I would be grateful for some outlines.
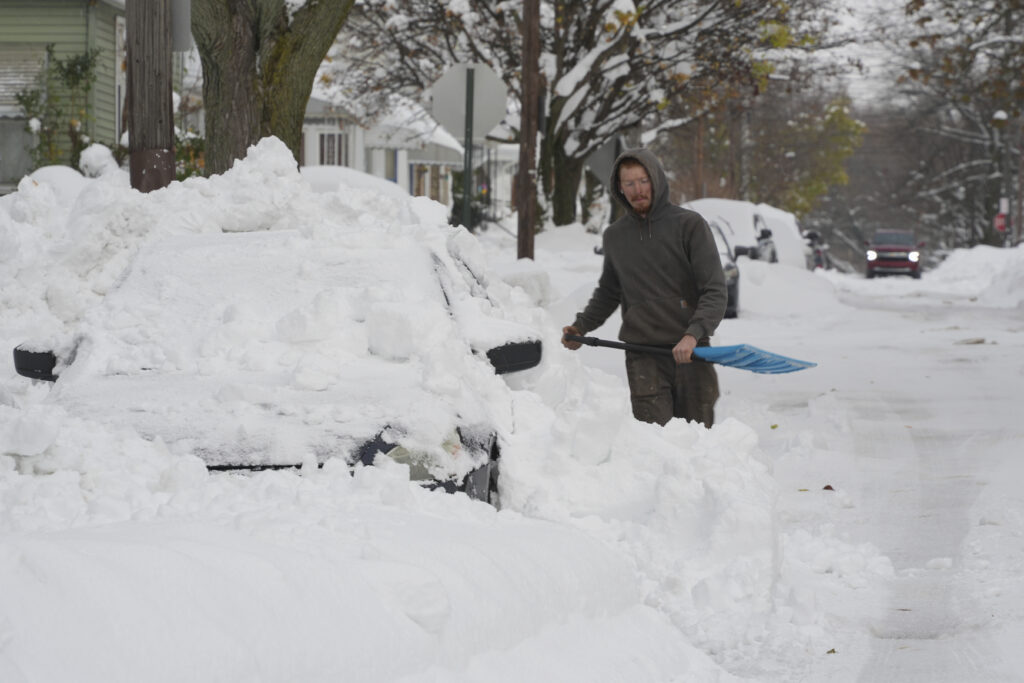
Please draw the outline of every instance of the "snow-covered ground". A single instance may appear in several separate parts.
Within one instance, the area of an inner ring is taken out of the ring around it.
[[[558,346],[559,330],[587,300],[600,268],[594,237],[575,225],[538,234],[535,262],[515,262],[515,237],[495,227],[480,236],[493,275],[518,287],[509,298],[526,318],[543,321],[546,353],[541,367],[513,376],[515,432],[502,458],[502,509],[415,486],[401,465],[241,474],[210,474],[197,458],[142,439],[120,424],[72,418],[47,399],[52,387],[18,377],[8,363],[0,373],[0,681],[488,681],[1024,681],[1024,585],[1024,499],[1018,494],[1024,427],[1018,417],[1024,365],[1024,249],[957,251],[920,280],[857,278],[741,259],[740,318],[723,322],[715,343],[747,343],[819,363],[814,369],[777,377],[721,368],[722,397],[713,430],[674,421],[663,428],[632,421],[618,351],[588,348],[572,353]],[[86,310],[118,286],[138,247],[164,237],[214,230],[349,229],[443,219],[420,200],[375,194],[369,185],[320,193],[294,170],[284,145],[268,139],[227,174],[139,196],[116,171],[90,181],[52,168],[0,200],[0,347],[72,330]],[[595,334],[614,339],[614,319]]]

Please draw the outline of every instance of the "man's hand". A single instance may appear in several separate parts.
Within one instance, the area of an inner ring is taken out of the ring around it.
[[[571,350],[578,350],[582,345],[580,342],[566,340],[564,335],[572,335],[581,336],[581,332],[574,326],[569,326],[563,327],[563,332],[562,345]]]
[[[677,364],[688,363],[692,361],[692,353],[697,344],[697,340],[694,336],[687,334],[678,342],[672,350],[672,354]]]

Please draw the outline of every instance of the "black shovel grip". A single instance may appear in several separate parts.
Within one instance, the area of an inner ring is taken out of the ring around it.
[[[564,340],[578,342],[585,345],[613,348],[642,353],[647,353],[659,355],[672,355],[672,347],[667,347],[636,344],[604,340],[599,338],[568,334],[564,335]]]

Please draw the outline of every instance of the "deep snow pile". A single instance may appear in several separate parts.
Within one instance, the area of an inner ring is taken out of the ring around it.
[[[559,330],[589,293],[600,265],[581,226],[542,234],[536,263],[499,268],[514,288],[492,285],[516,316],[544,329],[545,361],[533,370],[511,377],[515,430],[502,457],[502,510],[411,485],[406,467],[386,462],[351,474],[343,467],[243,475],[211,475],[193,454],[174,452],[113,422],[71,418],[47,397],[53,388],[17,377],[9,364],[0,369],[0,611],[0,680],[185,680],[199,676],[212,680],[484,681],[730,680],[727,670],[756,677],[794,670],[829,642],[823,594],[851,596],[892,569],[869,545],[850,545],[822,530],[782,533],[776,508],[777,485],[752,427],[728,418],[710,430],[675,421],[663,429],[631,420],[622,381],[558,347]],[[93,179],[28,177],[14,194],[0,199],[0,344],[9,349],[28,338],[66,344],[79,323],[122,283],[140,250],[172,236],[301,229],[306,240],[415,226],[446,231],[444,208],[427,200],[383,196],[366,186],[318,192],[299,174],[285,145],[268,138],[223,176],[185,181],[145,196],[131,190],[120,171]],[[838,306],[831,281],[810,272],[746,263],[749,312],[784,318],[798,310],[766,310],[795,288],[813,292],[823,306]],[[335,330],[331,307],[313,307],[285,330]],[[222,333],[244,347],[227,315]],[[370,358],[369,345],[343,349]],[[322,268],[313,250],[307,273]],[[145,318],[120,322],[144,328]]]
[[[871,280],[843,277],[834,271],[828,274],[829,278],[842,293],[876,297],[897,296],[912,296],[927,300],[943,301],[937,295],[951,299],[976,301],[983,305],[1001,308],[1017,308],[1024,302],[1024,249],[1021,245],[1011,249],[980,245],[972,248],[955,250],[935,269],[923,272],[924,281],[901,278],[886,278],[882,280]]]

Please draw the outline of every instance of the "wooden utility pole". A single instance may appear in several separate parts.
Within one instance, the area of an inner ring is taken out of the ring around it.
[[[167,186],[174,178],[175,161],[174,156],[171,43],[171,0],[126,0],[127,79],[127,107],[128,116],[130,181],[133,188],[147,192]]]
[[[518,235],[518,258],[534,259],[534,233],[536,221],[536,178],[535,161],[539,114],[540,90],[539,62],[540,50],[539,17],[539,0],[523,0],[522,92],[520,134],[519,172],[517,179]]]
[[[700,116],[697,121],[696,142],[695,184],[695,193],[697,198],[702,198],[706,197],[706,188],[704,180],[703,168],[704,160],[704,116]]]

